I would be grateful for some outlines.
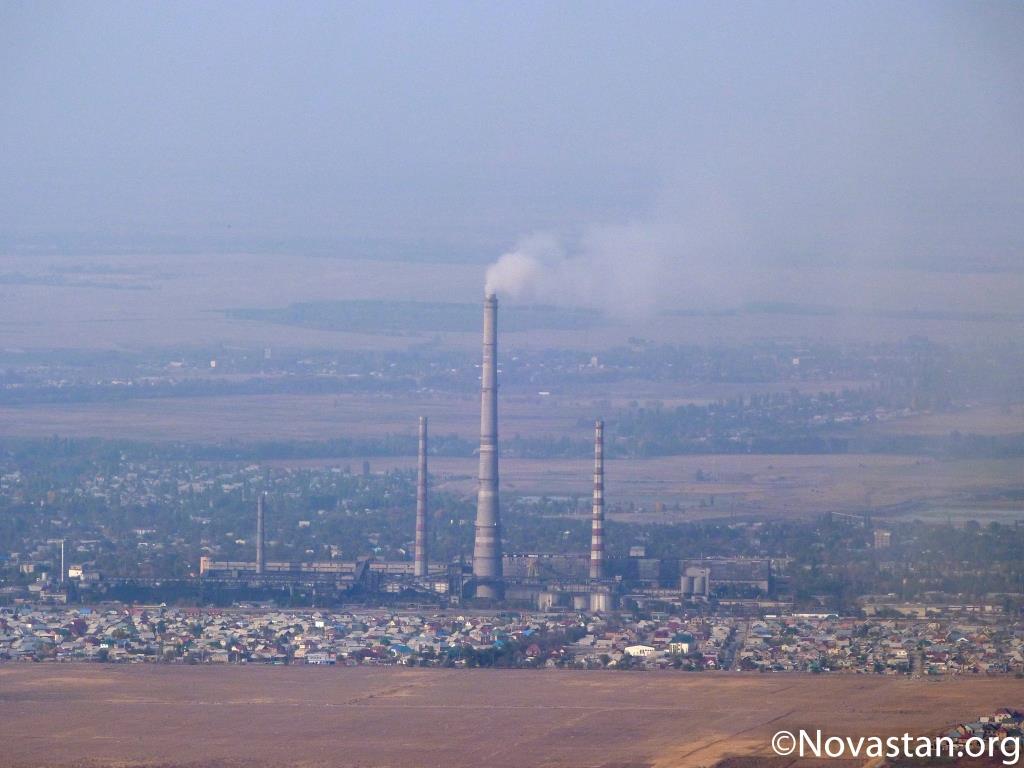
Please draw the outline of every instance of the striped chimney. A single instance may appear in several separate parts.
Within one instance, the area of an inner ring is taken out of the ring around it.
[[[598,580],[604,577],[604,541],[603,537],[604,505],[603,420],[598,419],[595,423],[594,446],[594,465],[592,515],[592,533],[590,563],[590,579]]]

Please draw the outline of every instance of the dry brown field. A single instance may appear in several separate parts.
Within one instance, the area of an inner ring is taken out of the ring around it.
[[[650,509],[656,502],[684,508],[682,520],[738,515],[806,515],[827,511],[880,511],[911,502],[930,502],[953,507],[972,507],[974,496],[1024,487],[1024,459],[946,460],[916,456],[847,454],[843,455],[698,455],[606,460],[609,512],[613,517],[631,503]],[[249,440],[326,438],[337,434],[365,436],[407,432],[419,412],[431,412],[434,434],[456,433],[469,437],[478,427],[472,413],[476,402],[405,400],[397,398],[389,402],[390,414],[373,416],[356,401],[323,396],[318,410],[313,398],[303,398],[300,413],[283,397],[232,398],[222,410],[193,409],[190,399],[94,405],[82,412],[56,405],[37,409],[0,409],[0,434],[107,436],[146,440],[187,439],[201,426],[210,434]],[[510,495],[587,495],[590,490],[591,460],[507,458],[502,460],[502,488]],[[563,433],[585,440],[589,435],[582,409],[550,410],[546,404],[512,403],[503,408],[503,422],[509,433],[526,436]],[[431,466],[438,489],[472,495],[476,465],[472,458],[432,457]],[[280,466],[360,466],[361,457],[318,460],[268,462]],[[415,467],[415,457],[369,457],[373,470]],[[271,433],[267,421],[281,425]],[[708,479],[696,481],[698,469]]]
[[[63,436],[147,440],[181,440],[200,443],[216,443],[232,440],[321,440],[345,436],[384,436],[390,433],[414,435],[419,415],[429,415],[433,434],[455,434],[472,440],[479,431],[479,396],[475,393],[417,393],[383,394],[356,393],[352,394],[274,394],[138,399],[120,401],[0,406],[0,434],[33,437]],[[556,392],[548,396],[511,390],[503,391],[500,405],[503,434],[527,437],[567,436],[576,439],[590,439],[592,419],[631,404],[658,404],[668,409],[689,403],[700,404],[740,394],[793,389],[789,383],[742,387],[738,385],[675,386],[645,382],[625,382],[570,396]],[[805,382],[799,388],[812,392],[857,386],[857,382]]]
[[[0,667],[0,763],[9,768],[88,768],[138,766],[216,768],[291,766],[306,768],[524,768],[697,768],[734,755],[770,755],[769,737],[779,729],[821,728],[826,735],[857,736],[925,734],[1002,706],[1024,706],[1021,682],[1003,678],[972,678],[938,682],[890,677],[716,674],[331,668],[185,667],[20,664]]]
[[[976,496],[1024,487],[1024,459],[946,460],[918,456],[849,454],[845,455],[701,455],[605,460],[607,513],[613,519],[636,522],[663,522],[738,517],[804,517],[828,511],[914,517],[916,510],[905,505],[918,504],[949,508],[954,519],[989,518]],[[587,459],[534,459],[508,458],[501,461],[502,491],[509,495],[587,496],[590,492],[592,462]],[[431,472],[437,489],[467,495],[475,493],[475,462],[471,459],[432,457]],[[373,471],[394,467],[414,469],[415,457],[369,458]],[[1002,519],[1024,519],[1024,505],[1017,499],[998,503]],[[279,466],[358,466],[359,460],[269,462]],[[657,501],[671,509],[657,513],[652,510]],[[645,511],[625,511],[631,502]],[[709,479],[696,481],[698,469]],[[939,514],[944,522],[948,513]]]
[[[988,435],[1010,435],[1024,433],[1024,404],[1016,404],[1006,407],[982,406],[949,413],[934,413],[898,419],[879,424],[873,429],[880,433],[888,433],[922,435],[947,435],[954,431]]]
[[[429,415],[433,434],[456,434],[469,439],[478,436],[480,425],[478,393],[411,393],[396,394],[265,394],[199,397],[163,397],[101,402],[45,403],[0,407],[0,434],[35,437],[57,434],[72,437],[98,437],[146,440],[181,440],[204,443],[234,440],[321,440],[344,436],[383,436],[390,433],[415,435],[418,417]],[[678,387],[644,382],[617,384],[581,394],[502,392],[501,408],[503,433],[526,437],[565,436],[575,439],[590,439],[594,419],[635,402],[641,404],[657,403],[669,409],[688,403],[704,403],[715,399],[760,391],[793,389],[790,384],[741,388],[737,386],[694,386]],[[856,382],[826,384],[804,383],[805,390],[838,389]]]
[[[728,516],[807,515],[829,510],[850,512],[885,511],[914,501],[958,509],[967,507],[967,518],[977,496],[1024,488],[1024,459],[940,460],[925,456],[853,455],[702,455],[607,460],[608,510],[613,517],[630,504],[650,509],[656,502],[684,508],[683,514],[669,519],[702,519]],[[267,395],[213,398],[178,398],[0,408],[0,434],[42,437],[52,435],[206,442],[280,440],[322,440],[341,436],[370,437],[397,434],[413,435],[418,415],[429,414],[433,435],[455,434],[472,441],[479,428],[478,398],[467,396],[400,395]],[[609,398],[507,395],[501,400],[502,434],[530,438],[567,436],[577,440],[590,440],[593,417],[609,404],[622,406],[630,393],[612,390]],[[513,495],[587,495],[590,491],[591,462],[587,459],[508,459],[502,461],[502,490]],[[992,434],[1017,431],[1021,408],[1015,405],[1009,417],[985,408],[960,414],[925,416],[885,423],[879,429],[914,432],[943,432],[947,427]],[[464,494],[474,494],[475,461],[471,458],[433,458],[431,468],[441,489]],[[414,467],[414,457],[370,458],[374,470]],[[361,457],[308,461],[270,462],[281,465],[359,465]],[[639,402],[654,398],[671,406],[674,402],[662,388],[644,390]],[[631,515],[633,521],[650,521],[650,517]],[[1022,507],[1019,499],[1010,503],[1011,510]],[[687,392],[695,400],[708,393]],[[697,482],[698,469],[708,479]]]

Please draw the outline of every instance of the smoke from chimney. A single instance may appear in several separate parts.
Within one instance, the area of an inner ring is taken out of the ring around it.
[[[641,231],[628,235],[595,229],[569,252],[558,238],[547,234],[539,234],[524,238],[489,266],[486,272],[486,290],[515,300],[536,301],[551,305],[588,307],[617,315],[645,314],[655,311],[664,295],[664,282],[681,267],[673,262],[674,250],[668,242],[655,242]]]

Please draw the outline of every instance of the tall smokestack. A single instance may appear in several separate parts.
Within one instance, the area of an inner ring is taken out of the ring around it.
[[[481,410],[481,433],[477,514],[475,526],[473,573],[476,580],[476,598],[503,600],[502,561],[499,498],[497,394],[497,297],[491,292],[484,299]]]
[[[426,577],[428,572],[428,536],[427,489],[427,433],[428,421],[426,416],[420,416],[419,421],[418,468],[416,503],[415,551],[414,560],[414,577]]]
[[[264,502],[265,494],[259,491],[257,498],[257,519],[256,542],[256,573],[260,575],[264,574],[265,554],[265,547]]]
[[[603,419],[595,421],[594,450],[593,499],[592,504],[592,533],[590,567],[590,579],[598,580],[604,577],[604,542],[603,538],[604,504]]]

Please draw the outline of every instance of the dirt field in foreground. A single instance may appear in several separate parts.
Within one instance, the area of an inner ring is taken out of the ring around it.
[[[0,764],[13,767],[154,766],[302,766],[306,768],[453,768],[547,766],[551,768],[681,768],[712,765],[725,756],[767,754],[770,736],[779,729],[821,728],[825,734],[859,736],[928,733],[948,723],[1006,706],[1024,706],[1024,686],[1012,679],[968,679],[940,682],[883,677],[594,672],[225,667],[110,667],[94,665],[9,665],[0,667]]]

